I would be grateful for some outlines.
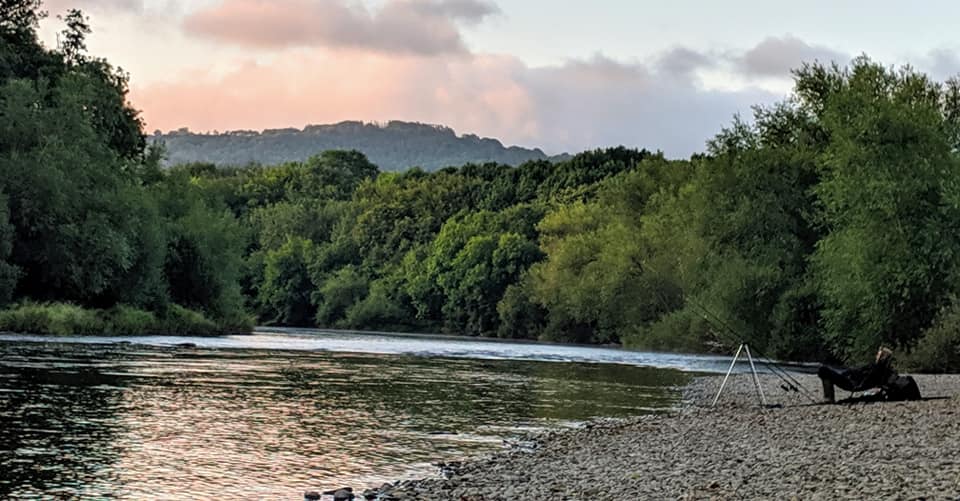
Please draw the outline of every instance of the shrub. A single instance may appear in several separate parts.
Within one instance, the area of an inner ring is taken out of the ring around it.
[[[252,331],[255,324],[254,318],[249,314],[235,309],[235,312],[217,319],[216,324],[217,324],[218,334],[246,334]]]
[[[67,303],[24,303],[0,313],[0,330],[24,333],[54,335],[88,335],[103,334],[105,325],[102,318],[96,310],[89,310]]]
[[[703,352],[707,346],[710,338],[711,326],[703,317],[688,307],[665,314],[657,321],[649,325],[635,328],[624,336],[624,345],[630,348],[663,351],[692,352]]]
[[[158,333],[160,327],[157,318],[153,313],[122,305],[118,305],[107,312],[107,333],[113,335],[141,335]]]
[[[923,334],[912,352],[905,357],[905,365],[910,369],[923,372],[960,372],[960,304],[955,303],[953,307],[945,308],[942,312],[937,322]]]
[[[109,310],[86,309],[69,303],[35,303],[27,302],[0,312],[0,331],[45,335],[69,336],[74,335],[125,335],[130,336],[154,334],[210,336],[227,333],[245,333],[251,331],[253,322],[251,318],[241,315],[234,318],[224,318],[214,322],[198,312],[175,305],[169,306],[160,318],[154,313],[123,305],[119,305]]]
[[[401,324],[407,316],[402,307],[392,298],[387,286],[383,281],[376,281],[371,284],[370,293],[363,299],[349,307],[346,311],[346,317],[338,325],[349,328],[381,328]]]
[[[169,306],[161,322],[161,331],[166,334],[175,335],[185,335],[212,336],[220,333],[218,325],[214,322],[208,319],[201,313],[174,304]]]

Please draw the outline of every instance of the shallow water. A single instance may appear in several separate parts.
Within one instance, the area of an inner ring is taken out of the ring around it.
[[[599,416],[626,416],[665,410],[678,404],[680,386],[690,377],[679,370],[630,365],[642,359],[691,370],[707,370],[723,365],[723,359],[634,353],[617,350],[516,343],[472,343],[467,341],[298,331],[231,338],[76,338],[56,340],[19,336],[0,336],[0,499],[71,498],[177,499],[239,498],[302,499],[303,491],[348,485],[363,487],[397,479],[435,474],[431,463],[494,450],[528,430],[546,426],[569,425]],[[100,344],[106,341],[135,341],[146,344]],[[184,342],[197,343],[196,347],[168,346]]]

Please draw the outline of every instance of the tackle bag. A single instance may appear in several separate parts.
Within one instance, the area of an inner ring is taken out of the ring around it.
[[[919,388],[913,377],[909,376],[898,376],[889,383],[883,390],[887,400],[891,401],[918,400],[922,398]]]

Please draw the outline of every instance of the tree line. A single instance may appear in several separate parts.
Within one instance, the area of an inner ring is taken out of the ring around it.
[[[64,301],[90,308],[134,307],[161,316],[175,307],[197,312],[225,325],[249,325],[248,315],[262,324],[408,330],[586,343],[618,343],[645,349],[709,351],[743,339],[773,356],[795,359],[862,359],[882,343],[907,351],[914,366],[934,370],[960,369],[960,311],[956,299],[960,266],[960,86],[955,79],[940,83],[910,68],[894,69],[860,56],[846,66],[807,64],[794,72],[794,92],[780,104],[756,108],[749,119],[737,118],[708,142],[705,153],[674,161],[658,153],[621,147],[584,152],[562,162],[530,161],[515,167],[490,162],[426,171],[383,172],[357,151],[326,151],[305,161],[227,169],[204,162],[160,168],[161,150],[146,147],[139,117],[125,101],[127,76],[81,51],[86,26],[80,13],[68,15],[64,48],[50,51],[36,43],[36,2],[20,2],[21,9],[5,12],[0,57],[0,284],[0,302]]]
[[[126,100],[128,76],[104,60],[88,56],[84,41],[90,30],[86,16],[74,9],[65,16],[60,48],[46,49],[37,39],[38,22],[44,16],[38,0],[0,2],[0,305],[15,302],[24,306],[17,312],[0,315],[0,328],[58,330],[54,324],[90,330],[106,328],[208,333],[250,329],[238,283],[244,230],[232,214],[184,177],[161,172],[159,151],[147,148],[141,118]],[[75,308],[38,308],[35,304],[68,303],[101,312],[92,317]]]

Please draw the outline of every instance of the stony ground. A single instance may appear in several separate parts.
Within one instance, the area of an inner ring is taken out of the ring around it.
[[[760,409],[752,382],[747,376],[733,376],[717,407],[708,407],[720,382],[719,376],[698,378],[684,390],[684,409],[673,414],[591,424],[580,430],[544,434],[532,452],[515,450],[463,464],[450,478],[402,483],[379,492],[379,499],[459,500],[464,501],[517,500],[758,499],[960,499],[960,376],[916,376],[924,397],[949,397],[915,402],[836,405],[812,405],[799,394],[782,392],[772,375],[761,379],[769,402],[783,404],[782,408]],[[797,376],[803,385],[819,396],[819,380],[814,376]],[[838,398],[849,396],[838,390]]]

